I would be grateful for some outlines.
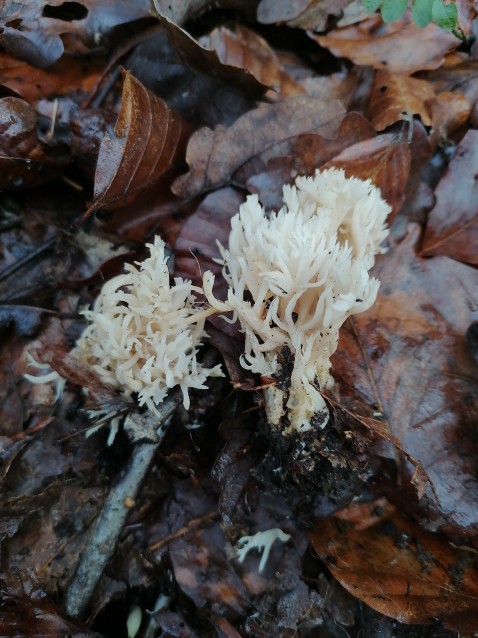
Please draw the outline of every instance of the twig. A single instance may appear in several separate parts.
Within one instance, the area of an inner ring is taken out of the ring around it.
[[[157,440],[152,443],[140,443],[135,446],[126,472],[112,488],[92,528],[79,564],[66,593],[65,602],[65,609],[68,614],[74,617],[82,617],[87,608],[95,588],[108,562],[112,556],[129,512],[128,503],[135,498],[157,450],[163,439],[168,428],[167,421],[179,403],[180,397],[179,392],[172,392],[166,401],[160,406],[161,418],[148,413],[145,417],[150,420],[160,421],[161,425],[157,430]]]

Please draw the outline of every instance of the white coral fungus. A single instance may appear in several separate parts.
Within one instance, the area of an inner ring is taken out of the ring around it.
[[[170,286],[167,259],[164,253],[164,243],[158,235],[152,244],[148,244],[151,254],[144,262],[125,265],[125,273],[105,283],[93,309],[82,312],[89,322],[72,353],[96,372],[102,380],[119,389],[125,397],[137,392],[138,402],[156,413],[156,406],[163,401],[169,389],[179,385],[183,393],[185,409],[189,408],[189,388],[205,389],[205,380],[210,376],[223,376],[219,365],[209,369],[197,361],[196,356],[202,338],[206,336],[204,325],[208,312],[197,306],[194,292],[202,292],[201,288],[192,286],[190,281],[175,277],[174,285]]]
[[[367,310],[375,301],[379,285],[378,280],[369,278],[368,270],[373,266],[376,254],[382,251],[380,245],[387,235],[386,218],[391,209],[371,182],[355,178],[347,178],[342,170],[330,169],[316,172],[314,177],[298,177],[294,186],[285,186],[283,191],[284,207],[267,217],[256,196],[249,196],[232,220],[228,249],[220,246],[224,276],[230,286],[227,301],[221,303],[212,294],[213,276],[207,272],[204,278],[204,290],[211,305],[221,312],[233,311],[245,334],[245,354],[241,364],[253,372],[268,376],[277,375],[280,369],[280,353],[286,345],[295,357],[287,406],[291,431],[305,431],[311,428],[311,419],[316,415],[325,426],[329,413],[319,390],[333,385],[330,369],[330,358],[337,348],[339,329],[347,317]],[[283,414],[283,392],[274,387],[266,395],[269,420],[278,425]]]
[[[262,554],[258,570],[260,574],[263,570],[268,560],[273,543],[278,540],[284,543],[288,541],[291,537],[279,528],[274,528],[264,531],[260,531],[252,536],[244,536],[239,539],[236,548],[236,555],[238,560],[242,563],[245,559],[247,555],[251,550],[256,549]]]

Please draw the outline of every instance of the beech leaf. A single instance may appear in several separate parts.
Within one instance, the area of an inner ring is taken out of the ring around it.
[[[391,433],[400,440],[404,449],[421,463],[434,485],[439,499],[440,516],[449,529],[455,528],[456,533],[478,535],[478,518],[476,508],[478,485],[475,472],[475,437],[478,406],[472,397],[476,389],[476,366],[468,350],[465,335],[477,312],[473,308],[478,282],[478,273],[472,268],[445,257],[421,259],[414,255],[420,229],[412,225],[406,238],[386,255],[378,259],[373,274],[382,282],[375,305],[371,309],[346,324],[341,333],[339,348],[333,358],[334,376],[345,387],[354,388],[363,401],[377,405]]]
[[[95,178],[94,197],[87,214],[99,209],[119,207],[158,181],[175,163],[182,153],[186,135],[189,131],[189,126],[158,97],[149,91],[130,73],[126,71],[124,82],[120,113],[112,136],[105,134],[101,144]]]
[[[429,111],[426,105],[426,101],[434,98],[435,94],[432,84],[427,81],[409,77],[403,74],[392,73],[386,69],[377,70],[371,94],[369,108],[370,119],[376,130],[380,131],[400,120],[408,121],[415,115],[419,115],[425,126],[430,126],[431,122]]]
[[[422,250],[422,255],[446,255],[471,264],[478,265],[478,179],[478,130],[469,130],[461,142],[451,160],[447,171],[436,188],[436,205],[430,213]]]
[[[424,530],[412,520],[404,517],[384,498],[371,503],[352,504],[331,518],[320,520],[315,531],[310,534],[313,547],[336,579],[353,595],[374,609],[403,623],[425,624],[440,620],[451,629],[463,631],[475,631],[478,621],[478,574],[473,558],[461,549],[452,547],[447,538]]]
[[[277,104],[264,104],[242,116],[230,127],[217,126],[214,130],[203,128],[192,135],[187,148],[186,159],[190,167],[190,172],[176,179],[171,190],[177,195],[190,198],[223,185],[231,178],[232,174],[252,158],[270,149],[279,143],[287,141],[304,133],[311,132],[331,137],[336,133],[344,114],[344,109],[338,101],[327,102],[301,95],[292,97]]]

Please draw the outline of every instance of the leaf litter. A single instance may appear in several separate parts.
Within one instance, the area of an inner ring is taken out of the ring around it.
[[[385,635],[395,618],[402,636],[451,636],[478,630],[475,563],[478,540],[475,426],[478,414],[476,352],[477,293],[475,221],[476,49],[465,50],[454,36],[431,25],[420,31],[408,16],[385,26],[378,15],[353,14],[350,2],[219,2],[169,3],[117,3],[84,0],[60,5],[27,3],[19,15],[15,3],[6,3],[1,23],[0,104],[2,190],[0,194],[1,482],[0,526],[2,541],[0,635],[127,635],[128,616],[138,607],[142,617],[137,636],[242,636]],[[156,232],[167,241],[170,273],[200,284],[206,269],[216,272],[216,296],[225,299],[217,242],[227,245],[231,219],[248,194],[256,192],[268,211],[281,207],[283,185],[323,167],[343,168],[348,175],[372,180],[393,209],[389,245],[372,272],[382,281],[376,305],[345,323],[332,367],[337,386],[325,397],[333,411],[329,426],[291,438],[272,430],[265,417],[263,388],[290,383],[291,353],[283,352],[282,378],[256,377],[239,365],[243,334],[216,317],[205,326],[211,338],[203,354],[213,366],[223,357],[228,377],[211,380],[208,393],[193,392],[190,411],[178,406],[156,443],[147,442],[145,414],[136,414],[115,391],[68,354],[84,326],[79,312],[93,302],[103,282],[120,273],[124,261],[140,260]],[[27,351],[69,380],[59,402],[52,386],[30,385],[22,376],[31,372]],[[277,529],[290,539],[272,544],[263,572],[258,549],[237,561],[239,539]],[[108,426],[85,440],[90,424],[85,409],[130,415],[111,447],[107,447]],[[98,565],[89,595],[74,593],[85,552]],[[476,28],[476,11],[459,7],[466,36]],[[154,446],[131,488],[131,469],[147,445]],[[101,562],[96,561],[101,535],[109,528],[111,550]],[[105,525],[109,499],[115,498],[123,517]]]

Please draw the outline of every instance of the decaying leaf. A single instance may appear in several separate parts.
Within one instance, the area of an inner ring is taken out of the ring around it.
[[[437,203],[430,213],[422,249],[422,254],[426,256],[437,255],[445,255],[478,266],[478,132],[474,130],[469,130],[458,147],[450,163],[447,171],[436,188]]]
[[[468,100],[463,93],[457,91],[453,92],[445,91],[428,101],[427,104],[431,117],[432,131],[430,137],[430,144],[433,149],[442,141],[447,141],[450,135],[465,125],[470,115],[471,110],[471,106]]]
[[[243,166],[247,161],[281,143],[292,139],[301,134],[312,132],[327,136],[334,136],[343,117],[343,109],[338,102],[328,103],[305,96],[295,96],[277,104],[269,105],[262,105],[243,116],[227,129],[219,125],[214,131],[205,127],[193,134],[187,147],[186,159],[190,167],[189,173],[176,179],[173,185],[173,192],[180,196],[190,198],[225,184],[236,170]]]
[[[403,517],[385,498],[371,503],[353,504],[330,518],[318,521],[316,531],[311,533],[311,544],[337,580],[353,595],[375,609],[404,623],[427,624],[439,620],[452,629],[460,631],[473,631],[478,625],[478,576],[473,553],[468,553],[465,548],[453,548],[445,537],[425,531],[411,519]]]
[[[466,346],[465,333],[476,313],[472,305],[478,283],[478,275],[474,269],[442,256],[425,260],[417,257],[414,252],[420,230],[412,225],[409,233],[401,243],[379,259],[373,273],[382,282],[376,303],[369,311],[353,319],[342,331],[338,350],[333,359],[334,375],[343,387],[354,388],[369,405],[375,405],[384,418],[391,433],[400,440],[403,447],[421,463],[434,485],[438,496],[440,512],[449,528],[478,536],[478,519],[475,505],[478,493],[474,462],[475,423],[478,417],[478,404],[476,400],[476,367]]]
[[[429,126],[431,122],[429,111],[426,102],[435,96],[433,87],[429,82],[401,74],[393,73],[384,69],[379,69],[376,74],[370,98],[369,115],[376,130],[380,131],[400,120],[410,121],[414,115],[419,115],[424,125]]]
[[[320,45],[328,49],[338,57],[346,57],[358,65],[371,66],[377,69],[387,68],[390,72],[411,74],[419,70],[434,69],[442,64],[446,53],[457,46],[457,38],[432,24],[421,30],[413,22],[407,13],[404,18],[391,24],[383,25],[379,16],[372,16],[359,24],[333,30],[327,35],[313,37]]]
[[[268,97],[272,99],[277,99],[299,94],[304,92],[303,86],[284,71],[277,55],[265,40],[252,30],[242,26],[238,26],[233,30],[225,27],[221,27],[200,38],[199,43],[206,48],[214,50],[223,64],[243,68],[250,72],[262,84],[271,88]]]
[[[252,192],[258,193],[261,203],[267,209],[278,210],[283,206],[282,191],[284,184],[292,183],[297,175],[311,175],[325,163],[352,145],[364,140],[375,137],[375,131],[369,122],[359,113],[351,112],[346,115],[342,121],[335,137],[329,138],[316,134],[306,134],[298,136],[294,141],[291,150],[284,156],[271,158],[261,170],[247,178],[247,188]]]
[[[344,8],[351,4],[351,0],[261,0],[257,10],[257,19],[264,24],[281,23],[286,23],[289,27],[300,28],[313,31],[321,31],[325,30],[328,19],[332,16],[340,16]]]
[[[105,135],[101,144],[95,178],[94,197],[87,214],[95,210],[122,206],[138,194],[154,184],[174,166],[182,151],[189,128],[176,113],[169,109],[165,102],[144,88],[140,82],[127,72],[124,81],[121,109],[115,128],[113,136]]]
[[[2,4],[0,44],[7,52],[36,66],[46,68],[59,60],[64,52],[82,54],[97,47],[103,38],[107,37],[114,28],[139,19],[150,17],[150,4],[148,0],[139,0],[135,2],[115,2],[111,0],[84,0],[77,2],[50,3],[46,0],[39,1],[29,0],[20,4],[12,0],[5,0]]]

